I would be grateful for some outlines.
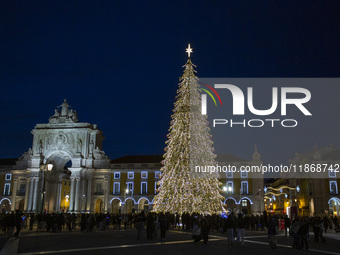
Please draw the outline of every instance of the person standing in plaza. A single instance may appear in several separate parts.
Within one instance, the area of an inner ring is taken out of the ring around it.
[[[292,248],[300,249],[301,241],[300,243],[301,239],[300,236],[297,234],[299,230],[301,223],[299,219],[297,218],[294,220],[289,233],[294,239],[293,243]]]
[[[228,242],[229,246],[233,246],[234,236],[234,229],[236,225],[234,220],[233,217],[233,212],[231,212],[228,216],[225,222],[228,239]]]
[[[277,249],[277,245],[276,236],[278,234],[277,225],[275,220],[270,214],[268,222],[268,236],[269,244],[272,249]]]
[[[22,213],[18,210],[16,210],[15,219],[15,223],[16,231],[14,235],[14,236],[18,238],[21,230],[21,224],[22,218],[21,220]]]
[[[237,242],[240,243],[242,244],[240,245],[244,245],[245,228],[245,220],[243,216],[243,213],[239,213],[238,216],[238,220],[237,237]]]
[[[208,221],[204,216],[200,221],[201,231],[204,243],[205,244],[207,244],[208,240],[209,232],[211,228],[211,227]]]
[[[159,223],[161,234],[161,241],[166,241],[166,232],[168,224],[166,215],[163,213],[161,213],[159,219]]]
[[[290,226],[291,222],[289,217],[288,216],[287,214],[284,219],[285,233],[285,237],[287,237],[287,235],[290,229]]]
[[[142,212],[138,214],[136,220],[137,236],[137,240],[140,240],[142,238],[143,230],[144,232],[145,218],[144,211],[142,211]]]

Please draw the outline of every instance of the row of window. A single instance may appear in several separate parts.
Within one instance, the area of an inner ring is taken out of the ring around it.
[[[338,194],[338,192],[337,181],[329,181],[330,194]],[[226,186],[224,191],[228,194],[234,194],[234,192],[233,181],[227,181]],[[241,194],[248,194],[248,181],[242,181],[241,184]],[[127,188],[125,192],[127,194],[133,194],[134,192],[134,183],[132,182],[127,182]],[[120,193],[120,182],[114,182],[113,187],[113,194],[119,195]],[[141,186],[140,191],[141,194],[147,194],[147,182],[141,182]],[[3,195],[10,195],[10,188],[11,184],[9,183],[5,183],[4,186],[4,190]],[[97,183],[96,186],[95,193],[99,194],[103,193],[102,184],[103,183]],[[20,187],[18,196],[19,195],[24,195],[26,191],[26,184],[21,184]],[[155,194],[158,187],[157,182],[155,182],[155,188],[154,186]]]
[[[226,183],[226,187],[225,190],[227,194],[234,194],[233,181],[229,181]],[[248,194],[248,181],[242,181],[241,184],[241,188],[240,190],[241,194]]]
[[[121,177],[121,173],[119,172],[114,172],[114,179],[120,179]],[[134,179],[134,172],[128,172],[127,174],[127,178],[130,179]],[[144,172],[146,171],[142,172],[141,173],[141,178],[144,179],[148,178],[148,172]],[[155,178],[160,178],[161,172],[157,171],[156,173],[155,171]]]
[[[244,171],[240,171],[240,174],[241,178],[247,178],[248,176],[248,172]],[[233,178],[233,172],[231,171],[227,171],[226,173],[226,177],[229,178]]]
[[[125,190],[125,194],[128,194],[133,195],[134,193],[134,183],[132,182],[127,182],[127,189]],[[113,187],[113,194],[115,195],[119,195],[120,193],[120,182],[114,182]],[[148,183],[146,182],[141,182],[140,190],[140,194],[145,195],[147,194],[147,187]],[[154,189],[155,193],[159,186],[156,181]]]

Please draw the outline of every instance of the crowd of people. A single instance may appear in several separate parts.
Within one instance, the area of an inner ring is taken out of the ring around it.
[[[135,228],[137,231],[137,239],[142,239],[146,231],[146,238],[150,240],[158,237],[159,232],[161,241],[166,241],[166,231],[170,229],[182,229],[188,231],[192,231],[192,236],[194,243],[198,243],[202,238],[205,245],[208,241],[209,233],[215,232],[227,234],[228,240],[228,245],[232,246],[235,244],[244,245],[245,230],[256,231],[267,231],[269,243],[272,249],[277,249],[276,238],[279,232],[279,220],[284,220],[285,236],[291,236],[293,239],[292,247],[298,249],[308,249],[308,243],[310,231],[314,233],[314,242],[327,242],[323,235],[332,229],[340,231],[339,220],[337,217],[309,217],[295,218],[292,222],[287,216],[269,215],[265,213],[257,216],[231,212],[229,215],[207,215],[191,214],[185,213],[181,215],[167,213],[143,212],[137,213],[120,214],[98,213],[94,214],[88,213],[77,214],[65,213],[60,213],[24,214],[17,210],[15,213],[2,214],[0,220],[0,226],[4,233],[10,236],[18,237],[21,229],[50,232],[73,231],[78,229],[82,232],[104,231],[110,229],[125,230],[129,228]]]

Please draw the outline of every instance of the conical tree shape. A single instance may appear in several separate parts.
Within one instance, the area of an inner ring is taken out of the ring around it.
[[[216,214],[221,213],[223,209],[222,202],[223,197],[220,193],[220,184],[217,173],[209,173],[195,172],[196,166],[216,166],[215,158],[216,156],[213,152],[211,137],[206,115],[201,115],[201,103],[199,89],[198,79],[195,75],[194,66],[189,58],[187,62],[184,66],[185,69],[183,75],[180,79],[179,89],[178,89],[168,136],[167,145],[164,156],[161,179],[159,183],[158,193],[155,197],[154,202],[154,211],[159,212],[167,212],[180,214],[185,213]]]

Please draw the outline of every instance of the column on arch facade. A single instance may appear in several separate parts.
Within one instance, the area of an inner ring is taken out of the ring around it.
[[[79,211],[79,203],[80,187],[80,176],[77,176],[75,179],[75,200],[74,211],[77,212]]]
[[[104,182],[104,212],[107,213],[109,201],[108,202],[110,190],[109,181],[109,177],[105,177]]]
[[[71,177],[70,179],[71,181],[71,185],[70,196],[69,200],[70,198],[69,207],[69,211],[72,212],[74,211],[74,198],[75,182],[75,177]]]
[[[28,208],[29,191],[31,187],[30,182],[30,178],[27,178],[26,181],[25,195],[24,210],[25,211],[29,211]]]
[[[89,171],[86,175],[87,182],[87,186],[86,203],[86,211],[91,211],[92,199],[92,173]]]
[[[62,178],[58,178],[57,183],[57,191],[55,205],[55,211],[58,212],[60,211],[61,198],[62,186]]]
[[[16,208],[15,209],[16,205],[16,199],[17,193],[16,195],[17,191],[18,179],[14,179],[14,182],[12,190],[12,196],[11,207],[11,211],[14,211]]]
[[[29,188],[28,203],[27,207],[27,211],[32,211],[33,198],[34,186],[34,177],[31,177],[28,179],[30,183]]]
[[[32,211],[37,212],[38,200],[37,202],[38,198],[38,189],[39,177],[34,177],[34,185],[33,198],[33,202]]]

